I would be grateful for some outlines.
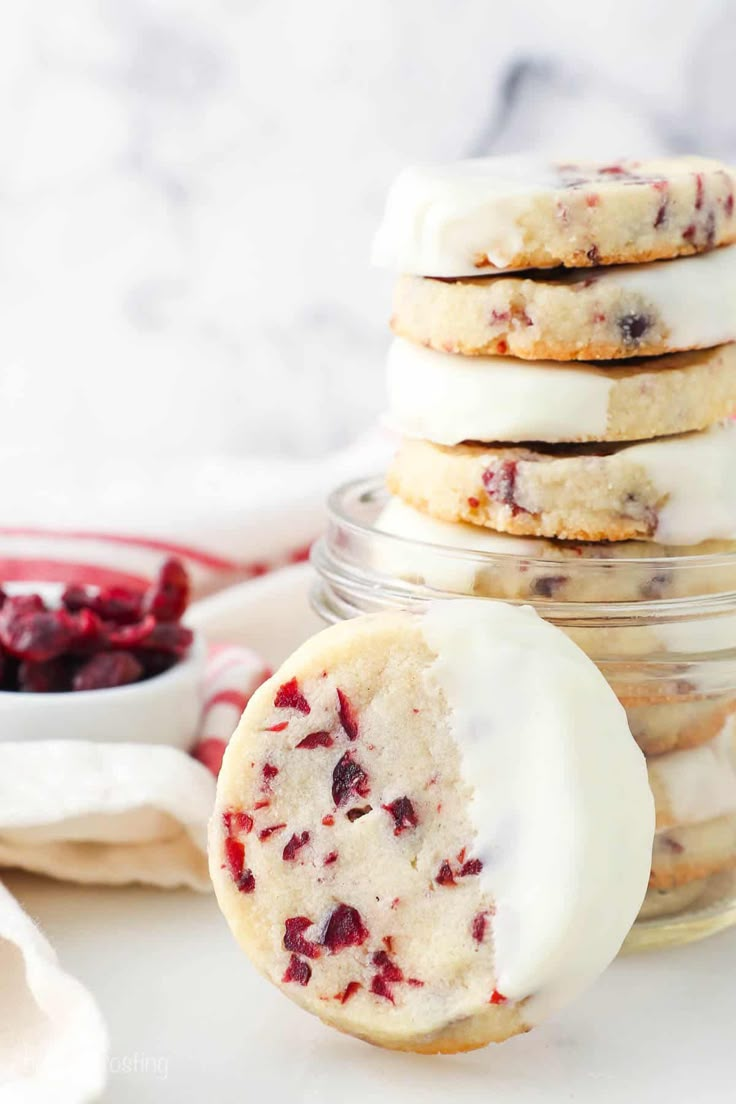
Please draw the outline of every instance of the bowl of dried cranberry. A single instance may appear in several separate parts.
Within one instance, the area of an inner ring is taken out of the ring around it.
[[[112,587],[9,584],[0,590],[0,740],[79,739],[101,742],[129,742],[166,744],[188,749],[195,741],[201,709],[202,676],[206,649],[203,640],[180,622],[189,600],[189,580],[181,562],[170,558],[162,566],[156,578],[146,590]]]

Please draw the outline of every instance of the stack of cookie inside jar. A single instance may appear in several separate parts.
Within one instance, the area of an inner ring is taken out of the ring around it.
[[[375,260],[398,273],[388,363],[388,422],[402,437],[388,476],[389,497],[376,490],[367,575],[396,602],[468,594],[528,603],[568,632],[599,664],[627,711],[631,732],[646,755],[658,816],[650,888],[641,916],[642,941],[676,917],[713,917],[713,929],[736,917],[736,499],[736,296],[736,174],[717,162],[696,158],[605,164],[544,163],[531,159],[493,158],[405,171],[394,183],[376,242]],[[334,496],[326,555],[345,521],[362,525],[347,487]]]

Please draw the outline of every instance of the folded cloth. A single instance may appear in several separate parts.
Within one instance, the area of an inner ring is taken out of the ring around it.
[[[337,483],[382,469],[390,451],[388,438],[375,431],[345,450],[317,460],[222,456],[137,458],[95,457],[94,463],[74,457],[29,456],[23,460],[22,477],[4,481],[0,495],[0,581],[24,580],[143,587],[167,555],[180,557],[191,577],[195,597],[262,574],[278,566],[305,559],[324,522],[326,497]]]
[[[234,647],[214,648],[206,669],[200,742],[194,750],[196,759],[172,747],[128,743],[96,743],[72,740],[0,742],[0,867],[20,868],[62,879],[86,883],[123,884],[138,882],[166,888],[185,886],[207,892],[210,888],[206,858],[206,827],[214,799],[214,782],[226,744],[251,693],[269,674],[262,661],[251,651]]]
[[[0,1104],[76,1104],[99,1099],[106,1079],[107,1053],[107,1033],[95,1002],[81,984],[62,970],[50,945],[4,887],[0,885],[0,1078]]]

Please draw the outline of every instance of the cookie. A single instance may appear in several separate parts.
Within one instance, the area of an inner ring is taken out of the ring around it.
[[[639,921],[652,920],[680,913],[697,903],[707,890],[710,883],[708,877],[691,881],[670,889],[658,889],[651,887],[648,890],[638,917]]]
[[[717,736],[701,746],[673,752],[647,759],[649,782],[655,801],[657,831],[708,821],[724,815],[736,814],[736,727],[732,721],[726,721]]]
[[[409,504],[442,520],[469,522],[510,533],[586,541],[621,540],[651,538],[662,544],[691,545],[710,540],[736,540],[736,481],[732,475],[736,458],[736,424],[729,422],[701,432],[631,445],[604,445],[510,447],[469,444],[447,447],[420,440],[404,440],[388,474],[388,488]]]
[[[448,280],[400,275],[394,293],[391,327],[397,335],[440,351],[468,356],[509,354],[522,359],[597,360],[659,355],[697,348],[709,348],[736,340],[736,250],[726,247],[672,262],[602,267],[592,272],[586,269]]]
[[[706,428],[736,412],[736,344],[602,366],[592,363],[570,365],[549,361],[519,361],[509,357],[467,357],[435,351],[396,337],[387,360],[388,424],[400,433],[449,446],[468,441],[536,442],[555,443],[630,441],[660,437]]]
[[[685,693],[668,697],[659,696],[654,691],[648,701],[627,696],[628,685],[619,689],[618,696],[625,709],[632,734],[646,756],[660,756],[680,750],[695,748],[713,739],[721,730],[726,722],[736,711],[736,698],[733,691],[709,694]]]
[[[654,841],[650,886],[656,889],[668,890],[712,875],[736,866],[736,813],[731,813],[703,822],[670,828],[656,833]]]
[[[435,603],[425,614],[383,613],[336,624],[302,646],[252,698],[224,757],[210,833],[210,871],[221,907],[237,939],[259,969],[297,1003],[336,1028],[385,1047],[426,1052],[464,1051],[527,1030],[591,981],[615,955],[645,896],[653,831],[653,807],[643,758],[628,734],[623,712],[596,667],[557,630],[526,609],[473,600]]]
[[[736,541],[711,541],[695,546],[660,545],[650,541],[588,542],[559,541],[536,537],[519,537],[464,522],[443,522],[404,503],[400,498],[391,496],[374,523],[375,530],[401,539],[374,541],[373,565],[378,572],[454,594],[529,601],[576,602],[648,601],[719,592],[728,587],[736,589],[736,556],[733,567],[724,572],[725,556],[736,552]],[[684,556],[690,558],[687,567],[667,561]],[[719,557],[720,571],[713,571],[714,557]]]
[[[431,277],[462,277],[503,270],[564,266],[574,268],[652,261],[701,252],[736,240],[734,209],[734,171],[716,161],[695,156],[611,163],[591,162],[552,162],[539,157],[490,157],[441,165],[411,167],[400,174],[390,190],[383,220],[374,243],[373,262],[400,272]]]

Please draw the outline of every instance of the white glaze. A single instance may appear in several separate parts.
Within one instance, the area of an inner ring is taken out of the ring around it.
[[[651,763],[651,770],[664,789],[672,823],[677,825],[698,823],[733,812],[736,808],[736,722],[730,717],[717,737],[703,745],[690,749],[675,751],[658,757]]]
[[[404,577],[420,576],[431,588],[462,594],[472,594],[478,565],[467,558],[441,552],[443,547],[460,549],[465,552],[494,553],[532,557],[545,555],[539,548],[546,543],[534,538],[516,537],[469,524],[439,521],[412,508],[397,497],[392,497],[375,522],[375,529],[403,539],[391,542],[377,542],[373,555],[374,566],[382,573]],[[437,546],[429,549],[422,546],[427,544]]]
[[[559,179],[551,163],[541,158],[510,156],[461,161],[446,165],[412,166],[400,173],[389,191],[383,221],[376,235],[373,248],[373,262],[380,266],[422,275],[451,276],[479,274],[471,262],[480,240],[490,260],[498,267],[505,267],[524,241],[516,220],[529,206],[529,197],[560,187]]]
[[[730,421],[713,427],[706,431],[667,438],[629,447],[617,454],[613,461],[640,464],[648,478],[665,501],[659,512],[655,537],[661,544],[690,545],[713,539],[736,539],[736,422]]]
[[[655,815],[643,756],[631,737],[625,713],[597,668],[561,631],[543,621],[531,610],[484,599],[439,602],[430,607],[423,620],[425,639],[437,657],[427,675],[443,690],[460,754],[462,774],[473,792],[470,814],[477,833],[472,855],[482,860],[481,885],[496,901],[493,925],[497,989],[510,1000],[527,999],[521,1015],[533,1024],[570,1000],[601,973],[617,953],[641,905],[648,884]]]
[[[522,441],[566,442],[582,439],[596,440],[605,437],[610,392],[618,372],[547,361],[525,361],[499,356],[467,357],[433,350],[396,337],[388,353],[387,372],[390,425],[405,435],[422,438],[444,445],[454,445],[466,440],[515,442]]]
[[[652,313],[663,322],[667,337],[673,348],[710,347],[736,339],[736,247],[723,247],[703,254],[647,264],[604,267],[595,271],[596,287],[610,295],[618,290],[624,295],[633,294],[640,295]],[[571,283],[590,278],[590,271],[577,273]]]

